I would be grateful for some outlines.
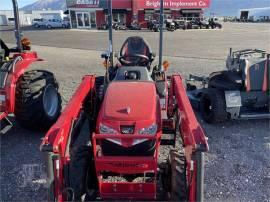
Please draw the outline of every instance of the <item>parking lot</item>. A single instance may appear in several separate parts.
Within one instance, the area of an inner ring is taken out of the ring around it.
[[[210,151],[206,155],[205,182],[205,201],[270,201],[270,160],[269,156],[270,146],[269,121],[265,120],[247,121],[231,121],[222,124],[212,125],[204,123],[198,114],[198,119],[201,123],[209,140]],[[269,24],[251,24],[225,23],[222,30],[180,30],[164,33],[164,59],[170,61],[170,73],[178,72],[187,78],[189,74],[205,75],[225,68],[225,62],[230,46],[234,49],[257,48],[270,52],[270,29]],[[66,104],[79,84],[83,75],[88,74],[104,74],[104,68],[100,56],[101,52],[108,49],[108,35],[107,31],[85,30],[47,30],[24,28],[24,36],[32,40],[33,48],[46,61],[37,63],[30,68],[46,68],[54,73],[59,82],[64,105]],[[1,201],[40,201],[46,199],[45,186],[44,166],[39,148],[44,132],[27,131],[15,123],[14,127],[6,134],[0,136],[1,140]],[[158,33],[141,30],[141,32],[133,31],[114,31],[114,50],[118,52],[126,37],[133,35],[141,35],[148,41],[154,52],[158,53]],[[0,36],[8,45],[14,45],[13,32],[7,27],[1,27]],[[157,64],[158,58],[154,60]]]

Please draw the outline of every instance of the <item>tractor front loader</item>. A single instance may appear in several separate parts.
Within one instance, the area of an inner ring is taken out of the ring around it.
[[[157,200],[188,201],[203,201],[204,165],[204,152],[208,152],[208,144],[204,132],[196,119],[183,85],[182,77],[178,74],[169,76],[167,72],[169,65],[167,61],[162,62],[162,45],[163,41],[161,28],[159,65],[155,66],[152,65],[155,55],[146,41],[138,36],[128,37],[117,55],[118,64],[113,66],[112,39],[109,54],[102,54],[106,71],[105,76],[86,75],[58,120],[47,133],[43,140],[40,148],[46,158],[48,180],[48,201],[85,201],[108,200]],[[112,9],[109,14],[110,40],[112,37]],[[163,1],[161,1],[160,27],[163,27]]]

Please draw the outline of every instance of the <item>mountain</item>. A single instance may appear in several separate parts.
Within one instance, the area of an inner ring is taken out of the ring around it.
[[[236,16],[239,9],[255,8],[262,7],[270,7],[270,0],[210,0],[211,4],[210,8],[206,11],[207,14],[214,13],[219,16]],[[66,1],[64,0],[39,0],[31,4],[23,7],[20,9],[25,11],[38,10],[49,9],[54,10],[65,10],[66,8]],[[141,0],[136,0],[139,1]]]
[[[208,9],[207,10],[207,14],[212,13],[214,13],[214,15],[221,16],[237,16],[238,11],[241,9],[255,8],[266,7],[270,7],[270,0],[210,0],[211,2],[210,8]]]
[[[42,9],[49,10],[65,10],[66,8],[66,1],[64,0],[39,0],[31,4],[25,6],[19,9],[25,11],[40,10],[44,10]]]

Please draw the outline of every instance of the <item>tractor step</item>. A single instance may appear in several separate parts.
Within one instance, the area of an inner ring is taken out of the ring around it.
[[[6,117],[4,117],[4,118],[0,120],[0,134],[4,134],[8,131],[10,130],[10,129],[13,125],[10,120]]]

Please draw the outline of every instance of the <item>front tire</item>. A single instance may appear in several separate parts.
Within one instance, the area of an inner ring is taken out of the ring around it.
[[[46,129],[55,123],[60,114],[61,110],[61,97],[58,91],[58,85],[55,78],[53,74],[47,71],[39,70],[32,70],[34,71],[25,72],[19,79],[17,83],[16,91],[15,106],[15,117],[19,124],[26,128],[37,129]]]
[[[186,174],[186,170],[187,164],[186,166],[186,161],[183,149],[179,150],[171,150],[169,154],[168,164],[167,171],[167,188],[169,188],[169,197],[168,197],[170,201],[179,201],[183,202],[188,200],[187,178]]]
[[[203,119],[208,123],[214,123],[223,122],[227,120],[228,115],[226,111],[226,105],[225,101],[224,92],[216,89],[214,89],[208,88],[210,89],[205,89],[205,90],[202,94],[200,102],[200,111]]]
[[[70,188],[73,190],[74,198],[73,202],[74,201],[81,201],[81,198],[86,192],[85,201],[96,201],[97,179],[95,173],[96,175],[94,164],[94,159],[93,154],[92,147],[84,145],[80,145],[79,147],[73,149],[70,154],[70,165],[68,170],[69,184]],[[89,191],[93,191],[90,194]],[[70,198],[68,201],[71,200]]]

